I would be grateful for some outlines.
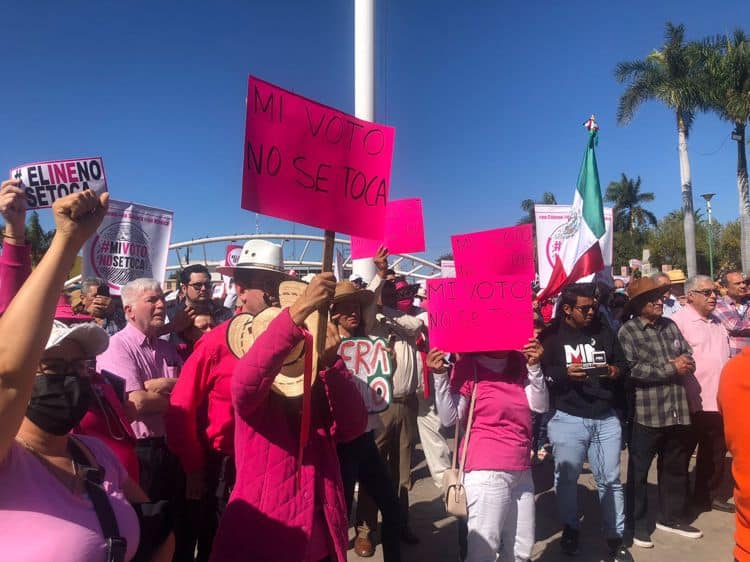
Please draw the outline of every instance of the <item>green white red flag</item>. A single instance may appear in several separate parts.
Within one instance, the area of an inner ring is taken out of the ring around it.
[[[564,286],[574,283],[581,278],[604,269],[604,252],[602,245],[605,232],[605,225],[599,177],[595,151],[598,133],[598,126],[592,116],[585,125],[589,132],[589,139],[581,168],[579,174],[573,203],[566,228],[577,232],[564,240],[556,257],[549,283],[537,298],[543,300],[557,294]]]

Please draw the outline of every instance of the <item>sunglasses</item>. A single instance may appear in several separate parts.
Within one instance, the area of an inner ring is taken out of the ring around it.
[[[585,315],[596,308],[597,305],[587,305],[577,306],[577,305],[573,307],[573,308],[580,311],[581,313]]]
[[[196,283],[191,283],[187,285],[198,291],[202,289],[206,289],[207,290],[211,288],[212,284],[211,282],[207,282],[203,283],[198,282]]]
[[[702,294],[703,296],[707,298],[713,295],[714,296],[718,296],[718,291],[717,291],[713,289],[706,289],[702,290],[692,290],[689,292]]]

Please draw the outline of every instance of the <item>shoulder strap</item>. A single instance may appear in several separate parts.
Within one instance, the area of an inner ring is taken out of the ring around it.
[[[124,538],[120,536],[118,523],[108,497],[102,485],[105,471],[95,462],[95,458],[89,449],[80,441],[69,435],[69,450],[75,462],[83,472],[86,489],[94,507],[103,534],[108,546],[108,562],[117,562],[124,560],[125,550],[122,546],[127,544]]]
[[[464,447],[462,451],[461,460],[459,470],[458,481],[462,483],[465,464],[469,442],[476,398],[478,383],[476,363],[476,359],[473,360],[474,376],[474,381],[471,398],[467,422],[466,433],[464,441]]]

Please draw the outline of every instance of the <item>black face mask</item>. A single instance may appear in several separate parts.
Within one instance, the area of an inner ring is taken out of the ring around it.
[[[93,398],[91,385],[89,380],[76,374],[42,374],[36,376],[30,401],[25,416],[46,432],[61,436],[66,434],[74,428],[81,420],[88,410]]]

